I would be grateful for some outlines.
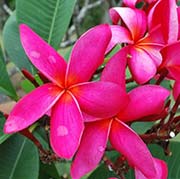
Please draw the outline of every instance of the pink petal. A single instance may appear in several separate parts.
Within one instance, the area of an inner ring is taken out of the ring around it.
[[[180,43],[179,41],[177,42],[167,46],[161,50],[161,53],[163,58],[163,62],[161,66],[161,68],[165,67],[169,71],[169,75],[174,79],[178,81],[179,81],[180,77],[180,62],[179,58],[180,54],[179,48],[180,50]]]
[[[119,114],[119,118],[124,121],[131,121],[142,118],[143,117],[151,115],[156,115],[162,112],[164,105],[165,101],[170,94],[170,92],[166,89],[160,86],[154,85],[143,85],[145,86],[138,87],[129,92],[129,98],[130,100],[127,106],[124,111],[123,111]]]
[[[112,37],[110,42],[107,48],[106,53],[110,51],[113,47],[119,43],[127,43],[131,44],[133,43],[131,35],[129,31],[124,27],[117,25],[111,25],[110,28],[111,26]]]
[[[178,34],[178,39],[180,39],[180,7],[177,8],[178,18],[179,29]]]
[[[168,175],[168,171],[166,163],[163,161],[155,158],[153,159],[154,161],[154,165],[156,169],[156,173],[157,175],[155,177],[149,179],[166,179],[167,179]],[[135,168],[135,175],[136,179],[148,179],[150,178],[145,177],[139,170]]]
[[[108,82],[92,82],[88,83],[83,83],[72,88],[71,89],[72,92],[77,99],[80,106],[83,111],[84,112],[95,117],[102,118],[106,118],[111,117],[116,114],[121,110],[124,108],[127,103],[127,94],[126,94],[124,89],[123,89],[118,85],[114,83]]]
[[[175,101],[177,99],[180,93],[180,82],[178,82],[176,81],[173,88],[173,94]]]
[[[51,145],[53,149],[58,156],[63,158],[70,159],[75,153],[79,145],[83,130],[84,126],[83,125],[83,118],[80,109],[76,100],[71,94],[67,93],[65,93],[60,99],[53,109],[52,112],[52,116],[50,126],[50,139]]]
[[[66,68],[66,63],[62,57],[50,46],[41,38],[27,26],[25,24],[21,24],[23,25],[20,25],[20,34],[21,42],[26,53],[29,58],[34,65],[50,80],[55,83],[59,85],[63,85],[64,83],[65,74]]]
[[[111,130],[110,133],[110,141],[113,147],[123,155],[125,156],[132,166],[136,167],[137,168],[145,175],[150,178],[154,177],[156,174],[155,167],[154,169],[153,159],[148,149],[145,144],[137,134],[130,128],[127,125],[120,121],[114,120],[112,124]]]
[[[132,39],[135,41],[136,41],[143,36],[146,30],[147,24],[147,20],[145,12],[141,10],[129,8],[127,7],[114,7],[116,8],[111,8],[109,12],[110,14],[111,19],[115,22],[118,22],[118,14],[120,19],[121,18],[124,22],[128,28],[132,35]]]
[[[107,25],[100,25],[93,28],[84,34],[76,43],[72,51],[68,68],[67,75],[66,74],[67,82],[66,80],[67,85],[77,84],[76,83],[88,81],[92,76],[95,71],[102,63],[104,59],[105,52],[111,38],[111,34],[110,27]]]
[[[135,6],[138,1],[139,0],[123,0],[123,3],[130,7],[135,7]]]
[[[178,36],[178,22],[177,9],[176,0],[165,0],[161,1],[158,1],[153,7],[150,11],[148,17],[148,22],[150,31],[151,30],[158,25],[161,24],[162,28],[162,32],[165,40],[167,43],[171,43],[176,41]]]
[[[156,70],[156,65],[151,57],[143,49],[137,48],[131,48],[131,53],[132,57],[128,60],[129,67],[131,72],[133,76],[133,77],[137,83],[142,84],[148,81],[152,78],[153,78],[156,73],[157,69]]]
[[[92,170],[97,166],[101,159],[103,155],[105,150],[111,124],[112,121],[110,120],[100,120],[102,121],[95,122],[91,122],[87,123],[87,124],[84,131],[83,136],[81,141],[80,146],[73,162],[71,168],[71,175],[73,179],[78,179]]]
[[[44,114],[53,106],[60,96],[62,90],[57,86],[49,83],[37,88],[33,91],[22,98],[15,106],[11,112],[5,124],[4,128],[4,132],[7,133],[11,133],[19,131],[29,126],[39,119]]]
[[[128,50],[127,48],[123,48],[113,56],[106,65],[105,68],[102,73],[101,77],[101,81],[107,81],[119,84],[122,88],[123,89],[125,90],[125,72],[127,60],[127,56]]]

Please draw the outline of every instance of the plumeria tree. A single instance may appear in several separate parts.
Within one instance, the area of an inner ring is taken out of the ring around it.
[[[8,96],[15,102],[11,110],[7,114],[2,108],[0,115],[0,179],[57,179],[61,178],[84,179],[163,179],[180,178],[180,164],[179,160],[180,150],[180,116],[178,107],[180,103],[180,55],[179,26],[180,12],[177,0],[130,0],[106,2],[100,1],[84,1],[84,6],[80,10],[75,0],[64,1],[60,0],[44,1],[26,0],[16,0],[16,10],[12,12],[3,29],[0,56],[1,71],[0,84],[0,92]],[[93,7],[98,7],[104,3],[109,3],[110,7],[106,10],[110,20],[105,20],[97,25],[90,28],[80,35],[79,26],[83,18],[86,20],[86,12]],[[20,86],[26,94],[18,96],[7,72],[6,63],[7,59],[13,62],[18,70],[24,77],[24,82]],[[74,39],[73,40],[69,38],[70,34]]]

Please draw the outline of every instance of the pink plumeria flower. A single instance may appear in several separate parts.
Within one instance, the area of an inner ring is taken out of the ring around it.
[[[169,91],[160,86],[150,85],[146,85],[134,89],[128,93],[129,98],[129,102],[125,108],[118,111],[121,111],[111,118],[97,119],[92,120],[86,119],[87,122],[85,128],[82,139],[71,168],[71,175],[73,179],[78,179],[92,170],[96,168],[102,157],[105,151],[106,145],[109,139],[114,149],[115,149],[127,158],[130,164],[142,172],[146,176],[150,178],[158,175],[156,171],[153,159],[148,149],[145,144],[141,139],[125,122],[132,121],[147,115],[155,114],[159,113],[162,109],[164,105],[165,100],[169,95]],[[112,57],[108,64],[103,72],[101,79],[103,81],[110,81],[115,82],[125,88],[125,84],[126,52],[126,47]],[[115,76],[119,72],[121,74]],[[125,100],[124,103],[128,103]]]
[[[20,25],[20,36],[23,47],[27,55],[31,61],[51,82],[43,85],[39,87],[21,99],[16,105],[10,114],[5,124],[4,129],[4,133],[11,133],[19,131],[31,125],[51,109],[50,132],[50,138],[51,146],[58,156],[69,159],[73,156],[77,149],[84,129],[82,111],[91,115],[101,117],[111,116],[117,113],[119,106],[124,104],[122,101],[126,99],[126,95],[123,91],[119,94],[119,85],[109,82],[88,82],[97,68],[103,61],[106,48],[111,38],[111,32],[108,25],[101,25],[91,29],[82,36],[76,43],[72,51],[68,65],[67,65],[65,61],[61,56],[26,25]]]
[[[111,28],[112,34],[112,38],[107,50],[107,52],[111,50],[116,44],[121,43],[128,43],[129,51],[127,52],[128,62],[129,67],[134,79],[137,83],[142,84],[153,78],[157,71],[157,67],[161,64],[162,60],[161,55],[159,51],[163,46],[164,42],[163,38],[161,34],[160,27],[155,28],[154,30],[144,36],[147,30],[147,19],[146,15],[144,11],[133,8],[125,7],[116,7],[110,9],[110,14],[113,24],[118,24],[120,19],[123,21],[127,28],[119,25],[112,25]]]
[[[180,41],[176,41],[178,42],[173,43],[169,45],[168,45],[161,50],[162,58],[163,56],[163,61],[160,67],[159,66],[159,71],[160,71],[164,69],[168,70],[168,77],[170,77],[170,78],[175,80],[180,81],[180,62],[179,58],[180,56]]]
[[[178,35],[178,16],[177,9],[176,0],[160,0],[156,2],[156,3],[151,9],[149,12],[148,17],[148,25],[149,31],[150,31],[156,27],[156,26],[161,25],[161,32],[163,35],[164,41],[168,44],[177,41]]]

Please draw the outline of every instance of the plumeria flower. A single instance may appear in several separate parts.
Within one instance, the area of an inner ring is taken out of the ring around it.
[[[65,61],[61,56],[26,25],[20,25],[20,36],[23,47],[27,55],[31,61],[51,82],[50,82],[39,87],[21,99],[16,105],[10,114],[5,124],[4,129],[4,133],[11,133],[19,131],[31,125],[51,109],[50,132],[50,138],[51,146],[58,156],[69,159],[73,156],[77,149],[84,129],[82,111],[93,116],[104,117],[112,116],[119,110],[119,106],[123,105],[123,101],[126,100],[126,95],[119,85],[109,82],[88,82],[97,68],[103,61],[106,48],[111,38],[111,32],[108,25],[101,25],[91,29],[82,36],[75,44],[71,54],[68,66]]]
[[[180,81],[180,62],[179,58],[180,54],[180,41],[178,41],[172,44],[168,45],[161,50],[162,58],[163,56],[163,61],[160,67],[159,66],[159,71],[163,70],[164,69],[168,70],[168,77],[170,77],[170,78],[175,80]]]
[[[162,59],[161,55],[159,51],[163,47],[164,41],[161,32],[160,27],[157,27],[152,31],[148,34],[146,33],[147,29],[147,19],[146,15],[144,11],[132,8],[126,7],[116,7],[110,9],[110,14],[113,24],[118,24],[120,18],[126,26],[125,27],[118,25],[112,25],[111,28],[112,34],[112,38],[107,50],[107,52],[111,50],[116,44],[121,43],[128,43],[129,51],[127,52],[128,60],[128,64],[133,77],[137,83],[142,84],[146,82],[152,78],[156,74],[157,68],[161,63]]]
[[[154,28],[160,24],[161,24],[161,33],[163,34],[164,42],[168,44],[177,41],[178,35],[178,13],[176,2],[176,0],[160,0],[156,2],[156,3],[151,9],[149,12],[148,17],[148,25],[149,31],[153,30]]]
[[[96,168],[102,157],[105,151],[106,145],[109,138],[112,147],[126,157],[129,162],[131,166],[138,169],[144,176],[151,178],[156,177],[158,178],[158,174],[153,158],[145,144],[141,139],[126,123],[128,121],[132,121],[147,115],[156,114],[160,112],[164,106],[165,99],[169,96],[169,91],[160,86],[150,85],[145,85],[134,89],[128,93],[129,101],[126,108],[118,110],[121,111],[114,116],[110,118],[98,119],[91,120],[91,122],[86,119],[87,123],[86,122],[85,128],[82,139],[71,168],[71,175],[73,179],[78,179],[92,170]],[[126,47],[112,57],[102,74],[101,81],[110,81],[115,82],[125,88],[125,83],[126,53]],[[120,71],[119,75],[114,75],[119,73]]]

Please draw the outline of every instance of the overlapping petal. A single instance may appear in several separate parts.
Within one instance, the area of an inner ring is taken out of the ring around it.
[[[163,62],[161,66],[159,67],[162,68],[166,68],[169,72],[170,77],[171,77],[176,80],[179,81],[180,79],[180,62],[179,58],[180,54],[179,48],[180,50],[180,41],[177,42],[167,46],[161,50],[161,53],[163,57]]]
[[[170,92],[166,89],[160,86],[154,85],[145,85],[136,88],[129,92],[129,102],[126,108],[120,113],[119,114],[119,118],[124,121],[131,121],[136,120],[149,115],[156,115],[160,113],[163,109],[165,101],[170,94]]]
[[[80,38],[76,43],[72,51],[68,68],[66,76],[66,84],[67,86],[78,83],[88,81],[92,76],[95,71],[102,63],[104,59],[104,55],[107,47],[111,38],[111,34],[110,27],[107,25],[100,25],[88,31],[82,36]]]
[[[173,88],[173,93],[174,99],[177,99],[180,94],[180,82],[178,82],[176,81]]]
[[[110,51],[114,46],[118,44],[125,43],[131,44],[133,43],[131,35],[129,31],[124,27],[117,25],[111,25],[110,28],[111,28],[112,36],[111,40],[107,48],[106,53]]]
[[[112,124],[111,130],[110,133],[110,141],[113,147],[123,155],[125,156],[132,166],[136,166],[144,175],[150,178],[153,178],[155,175],[156,177],[156,171],[154,167],[153,159],[148,149],[145,144],[135,132],[130,129],[127,125],[120,121],[116,120],[114,120]]]
[[[123,0],[123,3],[130,7],[135,7],[135,6],[138,1],[139,0]]]
[[[142,84],[146,82],[152,78],[153,78],[156,73],[157,70],[156,65],[149,54],[147,54],[147,52],[142,49],[138,48],[131,48],[131,53],[132,57],[128,60],[129,67],[131,72],[133,76],[133,77],[137,83]]]
[[[167,166],[165,162],[156,158],[152,159],[154,160],[154,165],[156,169],[156,176],[152,178],[148,178],[143,175],[139,170],[135,168],[135,175],[136,179],[167,179],[168,175],[168,171]]]
[[[117,84],[109,82],[105,82],[101,81],[102,82],[89,82],[80,84],[73,87],[71,89],[72,92],[78,101],[79,104],[83,112],[84,112],[95,117],[102,118],[106,118],[111,117],[116,114],[125,107],[126,103],[127,95],[122,87]]]
[[[23,24],[21,25],[20,26],[20,34],[21,42],[26,53],[29,58],[34,65],[50,80],[55,83],[59,85],[63,85],[64,83],[66,67],[66,63],[64,59],[49,45],[40,37],[27,26],[28,25]]]
[[[116,8],[111,8],[109,12],[110,14],[110,16],[113,22],[118,22],[118,20],[120,19],[124,20],[123,21],[126,25],[131,33],[132,37],[132,38],[135,42],[137,40],[143,36],[146,30],[147,24],[147,20],[146,15],[144,11],[132,8],[124,7],[114,7]],[[119,19],[118,18],[118,17],[119,14]]]
[[[108,63],[107,63],[105,68],[102,73],[101,77],[101,81],[107,81],[119,84],[122,88],[123,89],[125,90],[125,71],[127,62],[127,58],[128,50],[125,46],[125,48],[123,48],[119,51],[112,57],[111,58]]]
[[[171,43],[176,41],[178,36],[178,20],[177,9],[176,0],[165,0],[161,1],[157,1],[157,2],[150,11],[148,17],[148,23],[150,31],[158,25],[161,24],[162,28],[162,32],[166,43]]]
[[[4,128],[4,132],[7,133],[11,133],[19,131],[27,127],[32,124],[36,121],[52,107],[59,98],[61,94],[61,90],[58,86],[51,84],[46,84],[40,87],[39,87],[21,99],[15,106],[11,112],[5,124]]]
[[[52,111],[51,119],[50,124],[50,139],[51,145],[53,149],[59,157],[64,157],[62,158],[70,159],[75,153],[79,145],[83,130],[84,127],[83,122],[83,118],[77,102],[75,98],[69,93],[65,93],[56,104]]]
[[[101,120],[103,121],[91,122],[87,123],[83,134],[80,146],[71,167],[71,175],[73,179],[79,179],[84,175],[91,171],[92,170],[97,166],[101,159],[104,153],[106,146],[106,145],[108,138],[109,132],[111,125],[112,120]]]

